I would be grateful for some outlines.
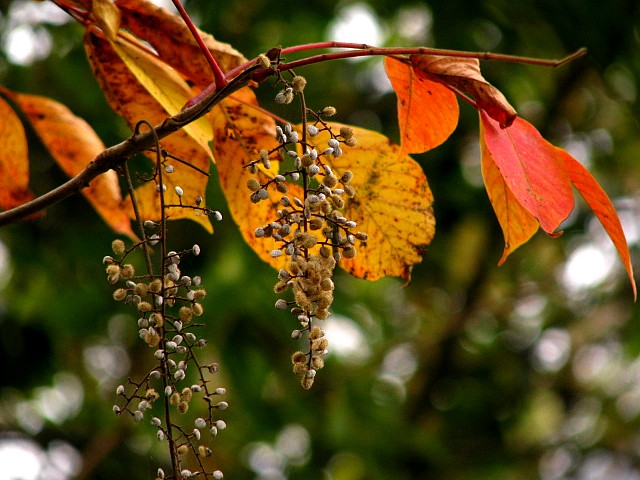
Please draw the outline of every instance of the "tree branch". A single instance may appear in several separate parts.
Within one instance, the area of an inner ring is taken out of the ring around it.
[[[152,130],[142,133],[134,134],[124,141],[105,150],[89,163],[85,169],[65,183],[41,196],[14,208],[0,213],[0,227],[16,222],[41,211],[79,192],[90,185],[90,182],[98,176],[121,165],[132,156],[151,148],[155,145],[155,138]],[[186,125],[200,118],[226,97],[249,84],[251,75],[258,65],[251,65],[238,75],[228,82],[224,88],[210,92],[193,105],[185,108],[175,115],[166,119],[159,125],[154,128],[158,138],[163,138],[177,131]]]

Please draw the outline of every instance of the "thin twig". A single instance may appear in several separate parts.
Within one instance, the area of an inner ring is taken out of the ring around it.
[[[177,9],[198,45],[210,66],[213,73],[215,83],[218,89],[222,88],[228,83],[224,73],[204,42],[196,27],[191,20],[188,14],[179,0],[172,0],[174,5]]]

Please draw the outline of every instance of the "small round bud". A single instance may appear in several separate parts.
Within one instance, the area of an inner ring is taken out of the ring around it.
[[[119,395],[124,395],[125,391],[125,389],[123,385],[119,385],[116,390],[116,394]]]
[[[224,430],[226,427],[226,423],[222,420],[218,420],[215,422],[215,426],[216,426],[218,430]]]
[[[303,91],[305,87],[307,82],[305,78],[301,76],[295,76],[292,81],[293,89],[296,93],[302,92]]]
[[[126,249],[125,245],[123,241],[119,239],[117,239],[112,241],[112,249],[116,255],[121,255],[124,253]]]
[[[173,165],[166,165],[165,168],[165,172],[168,174],[174,173],[175,169]]]
[[[203,418],[199,417],[194,422],[195,427],[199,429],[207,427],[206,426],[206,422]]]
[[[334,107],[330,106],[326,106],[321,112],[323,115],[328,116],[332,116],[336,114],[337,112],[337,111]]]
[[[339,142],[337,139],[333,138],[331,138],[328,142],[329,147],[333,148],[334,149],[339,148]]]
[[[214,394],[223,395],[226,393],[226,389],[222,387],[221,387],[214,389]]]
[[[214,406],[220,410],[224,410],[228,408],[229,404],[226,402],[223,401],[218,403]]]
[[[112,409],[115,414],[120,414],[121,412],[121,408],[117,405],[113,405]]]
[[[217,470],[213,472],[212,476],[214,480],[222,480],[224,476],[222,472],[219,470]]]
[[[102,261],[103,265],[109,265],[114,263],[114,261],[113,257],[109,256],[105,256]]]
[[[161,420],[157,417],[152,417],[150,421],[151,425],[156,426],[154,427],[159,427],[161,424]]]
[[[192,248],[192,253],[196,256],[198,256],[199,255],[201,250],[199,246],[200,245],[195,244]]]
[[[143,412],[139,410],[136,410],[134,413],[134,421],[138,422],[142,421],[142,420],[144,416]]]
[[[157,435],[157,437],[159,441],[163,441],[165,439],[165,435],[163,431],[162,430],[158,430]],[[160,477],[163,478],[165,477]]]
[[[255,192],[259,190],[260,190],[261,186],[259,181],[255,178],[251,177],[247,182],[247,186],[250,190]]]
[[[275,304],[275,308],[281,310],[285,310],[287,307],[287,301],[283,299],[278,299]]]
[[[214,220],[219,221],[220,221],[224,218],[223,217],[222,213],[218,211],[214,211],[213,214],[213,216]]]

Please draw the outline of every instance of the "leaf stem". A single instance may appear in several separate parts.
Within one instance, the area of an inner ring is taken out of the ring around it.
[[[198,30],[190,18],[188,14],[179,0],[171,0],[180,14],[191,33],[201,50],[212,70],[216,87],[218,89],[225,87],[227,83],[227,80],[219,65],[204,42]]]

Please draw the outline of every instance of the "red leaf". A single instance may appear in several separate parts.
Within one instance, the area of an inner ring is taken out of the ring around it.
[[[481,164],[484,183],[491,203],[504,235],[505,243],[504,254],[497,265],[502,265],[510,253],[529,240],[538,229],[538,221],[525,208],[520,205],[507,185],[498,168],[482,137],[481,138]]]
[[[600,221],[616,248],[627,272],[634,294],[634,301],[637,297],[637,290],[627,242],[618,216],[608,196],[585,167],[563,150],[557,149],[564,160],[571,181],[588,205]]]
[[[405,153],[421,153],[436,147],[446,141],[457,126],[459,111],[457,100],[454,93],[448,88],[444,86],[417,75],[412,67],[394,59],[387,57],[385,61],[385,69],[398,98],[398,116],[401,138],[400,143]]]
[[[542,229],[549,234],[553,234],[573,209],[574,201],[571,184],[562,152],[545,140],[531,124],[517,116],[510,127],[503,129],[481,109],[481,135],[504,180],[518,202],[538,220]]]

